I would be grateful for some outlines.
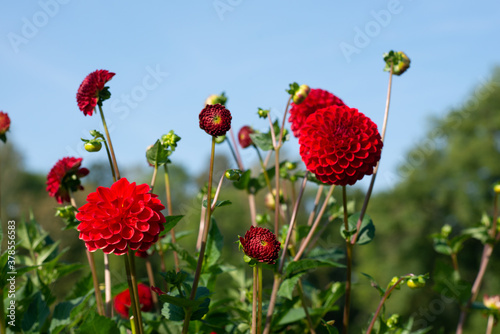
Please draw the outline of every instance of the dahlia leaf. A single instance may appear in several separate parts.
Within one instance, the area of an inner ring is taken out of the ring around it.
[[[165,147],[161,144],[160,140],[157,140],[153,146],[147,150],[146,154],[147,162],[153,166],[160,166],[165,164],[169,162],[168,155],[169,157],[169,151],[165,149]]]
[[[270,133],[251,133],[250,136],[254,144],[259,148],[264,151],[268,151],[273,149],[273,147],[272,138]]]
[[[164,236],[171,231],[184,216],[185,215],[176,215],[172,216],[165,216],[166,220],[165,224],[164,225],[165,229],[160,233],[160,238]]]
[[[43,326],[48,318],[50,314],[49,306],[42,297],[42,292],[38,291],[32,298],[21,321],[21,327],[23,331],[28,332],[33,332],[35,333],[40,332]]]
[[[212,217],[207,242],[205,258],[205,264],[204,268],[207,270],[211,267],[216,264],[219,259],[221,255],[223,244],[223,237],[219,229],[215,220]]]
[[[232,204],[232,202],[228,200],[224,200],[220,201],[217,201],[214,206],[214,209],[218,207],[220,207],[230,205]],[[207,208],[207,200],[204,200],[203,203],[203,207]]]
[[[313,269],[320,267],[345,267],[345,265],[343,264],[327,260],[309,259],[303,259],[297,261],[289,262],[286,266],[284,273],[284,277],[291,277],[296,275],[307,271]]]
[[[327,330],[329,334],[337,334],[339,333],[337,329],[328,322],[321,320],[323,325]]]
[[[99,315],[92,311],[89,316],[85,320],[84,322],[75,333],[84,333],[105,334],[119,334],[120,332],[116,324],[116,322],[104,316]]]
[[[305,318],[306,316],[304,309],[302,307],[300,308],[291,308],[287,311],[285,313],[282,318],[281,318],[277,324],[277,326],[281,326],[292,323],[296,322]]]
[[[55,307],[50,325],[50,333],[55,334],[60,332],[74,320],[71,317],[71,311],[80,304],[84,301],[85,297],[80,297],[75,299],[58,303]]]
[[[280,286],[279,290],[278,291],[278,296],[286,298],[290,300],[292,300],[292,298],[293,292],[299,280],[306,272],[303,272],[298,274],[284,280]]]
[[[363,245],[367,244],[372,241],[375,236],[375,227],[371,219],[367,214],[363,218],[359,232],[357,237],[356,244]],[[340,230],[341,234],[345,237],[353,234],[352,232],[356,229],[357,223],[360,215],[360,211],[355,213],[348,217],[348,223],[349,231],[345,231],[344,223],[341,225]]]
[[[249,183],[251,179],[251,170],[247,170],[243,173],[242,173],[239,180],[235,182],[233,182],[233,186],[238,189],[243,190],[248,190]]]

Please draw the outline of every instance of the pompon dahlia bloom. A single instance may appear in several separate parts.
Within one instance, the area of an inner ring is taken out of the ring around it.
[[[483,298],[483,304],[489,309],[500,311],[500,295],[496,295],[492,296],[484,295]]]
[[[352,185],[366,175],[370,175],[380,158],[383,144],[376,125],[367,117],[356,109],[345,106],[331,106],[319,110],[310,115],[302,128],[299,140],[300,148],[300,154],[308,170],[314,173],[319,180],[325,183],[344,186],[348,184]]]
[[[254,130],[249,126],[243,126],[240,130],[238,134],[238,139],[239,143],[242,148],[246,148],[253,144],[252,137],[251,139],[250,134],[254,133]]]
[[[213,105],[206,105],[200,113],[199,116],[199,127],[209,134],[216,137],[225,135],[227,131],[231,128],[231,123],[232,117],[230,111],[220,104]]]
[[[326,107],[336,105],[340,106],[345,105],[342,100],[331,93],[327,91],[320,89],[311,89],[309,93],[305,99],[300,104],[296,104],[292,102],[291,107],[289,111],[290,116],[289,121],[291,124],[291,129],[293,132],[295,137],[299,138],[300,136],[302,126],[304,125],[308,116],[313,113],[317,110]]]
[[[245,233],[245,237],[240,237],[239,239],[245,254],[259,262],[264,262],[270,264],[274,264],[279,255],[281,244],[276,238],[276,236],[269,230],[265,228],[251,226],[249,230]]]
[[[50,171],[47,176],[47,187],[46,189],[50,196],[55,198],[59,204],[66,202],[70,202],[70,191],[73,192],[84,189],[81,185],[80,177],[81,178],[89,174],[89,170],[86,168],[80,168],[82,160],[82,158],[66,157],[59,160]]]
[[[124,318],[129,319],[129,310],[131,306],[130,292],[128,288],[117,295],[116,296],[114,302],[114,306],[117,312]],[[139,301],[141,306],[141,310],[145,312],[152,310],[153,306],[152,294],[148,286],[142,283],[138,283],[138,289]]]
[[[86,204],[81,207],[75,217],[80,223],[77,228],[80,232],[79,238],[84,241],[88,250],[92,252],[101,249],[107,254],[112,253],[119,255],[126,253],[129,248],[133,250],[145,251],[158,240],[160,232],[164,230],[165,218],[161,211],[165,208],[155,194],[149,193],[150,188],[147,184],[137,185],[129,182],[126,178],[122,178],[113,184],[110,188],[98,187],[96,191],[88,195]]]
[[[92,116],[94,109],[98,103],[99,99],[104,100],[110,97],[110,93],[105,88],[105,84],[112,79],[115,74],[106,70],[96,70],[88,75],[83,81],[80,86],[77,93],[76,97],[79,109],[83,112],[85,116],[88,115]]]

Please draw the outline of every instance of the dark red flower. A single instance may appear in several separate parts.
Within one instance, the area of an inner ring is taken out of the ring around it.
[[[326,107],[336,105],[340,106],[345,105],[342,100],[329,92],[321,89],[311,89],[304,101],[299,104],[292,103],[289,112],[290,116],[289,121],[291,124],[291,129],[293,132],[295,137],[299,138],[300,136],[302,126],[304,125],[308,116],[313,113],[317,110]]]
[[[70,202],[70,191],[74,192],[78,190],[84,190],[79,179],[89,174],[89,170],[86,168],[80,168],[82,160],[82,158],[66,157],[57,162],[50,171],[47,176],[47,187],[46,189],[50,196],[55,198],[60,205],[64,202]]]
[[[87,249],[91,252],[101,248],[105,254],[113,253],[119,255],[126,253],[128,249],[145,251],[158,240],[160,232],[164,230],[165,218],[161,211],[165,208],[155,194],[150,194],[150,187],[146,184],[137,185],[129,182],[126,178],[122,178],[113,184],[110,188],[98,187],[96,191],[87,195],[87,203],[81,207],[76,215],[76,219],[81,222],[77,228],[80,232],[79,238],[85,242]]]
[[[4,134],[9,130],[10,124],[10,119],[7,113],[5,113],[2,111],[0,111],[0,135],[3,134]]]
[[[219,104],[213,105],[206,105],[204,109],[200,112],[199,117],[199,127],[209,134],[216,137],[225,135],[227,131],[231,128],[231,123],[232,117],[230,111],[226,109],[223,105]]]
[[[249,126],[243,126],[240,130],[238,134],[238,137],[239,143],[242,148],[246,148],[253,144],[250,134],[254,133],[254,130]]]
[[[5,113],[2,111],[0,111],[0,140],[3,140],[1,141],[6,142],[6,137],[5,133],[9,130],[11,121],[7,113]]]
[[[115,296],[114,305],[117,312],[124,318],[129,319],[129,310],[131,306],[130,292],[128,288]],[[137,287],[138,289],[139,301],[141,306],[141,310],[145,312],[152,310],[153,306],[152,294],[148,286],[140,282]]]
[[[239,238],[241,244],[246,255],[260,262],[264,262],[270,264],[274,264],[279,255],[280,247],[281,243],[277,240],[275,235],[269,230],[265,228],[251,226],[249,230],[246,233],[244,238],[242,237]]]
[[[325,183],[345,186],[346,184],[352,185],[366,175],[371,175],[380,158],[383,144],[376,125],[367,117],[356,109],[345,106],[331,106],[318,110],[310,115],[302,128],[299,140],[300,148],[300,154],[308,170],[314,173],[319,180]]]
[[[115,74],[106,70],[96,70],[88,75],[83,81],[80,86],[77,93],[76,97],[79,109],[86,115],[92,116],[94,109],[98,103],[99,99],[103,100],[108,99],[110,95],[109,91],[105,90],[105,84],[112,79]]]

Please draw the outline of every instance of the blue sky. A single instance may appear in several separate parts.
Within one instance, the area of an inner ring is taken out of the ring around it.
[[[376,190],[393,186],[400,178],[395,172],[397,165],[406,164],[405,151],[423,140],[430,117],[444,115],[450,108],[462,106],[475,87],[487,81],[492,70],[500,61],[500,1],[458,1],[377,0],[349,2],[345,1],[265,1],[233,0],[183,1],[85,1],[67,0],[9,1],[0,4],[0,109],[10,114],[12,125],[8,137],[23,154],[25,165],[31,171],[47,173],[56,161],[65,156],[82,156],[86,166],[90,161],[105,160],[105,153],[91,154],[84,151],[80,137],[88,137],[88,130],[102,129],[99,116],[85,117],[78,109],[75,97],[78,87],[87,74],[97,69],[106,69],[117,74],[109,83],[112,98],[103,104],[119,164],[125,167],[145,163],[145,148],[171,129],[182,137],[173,159],[195,173],[202,170],[209,155],[210,137],[198,128],[198,115],[208,95],[225,91],[229,98],[228,106],[233,116],[233,129],[236,133],[244,124],[260,130],[266,130],[268,123],[256,117],[257,107],[271,108],[273,117],[282,117],[287,98],[285,90],[293,81],[333,92],[350,106],[358,109],[382,127],[388,76],[383,70],[382,54],[392,49],[405,51],[412,60],[410,71],[394,79],[388,130]],[[297,141],[293,138],[286,152],[299,158]],[[242,153],[248,166],[255,158],[255,152],[249,150]],[[227,145],[218,147],[219,152],[228,152]]]

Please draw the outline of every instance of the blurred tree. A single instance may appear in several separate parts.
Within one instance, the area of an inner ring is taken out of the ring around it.
[[[360,248],[356,255],[359,269],[375,276],[384,287],[393,276],[409,273],[422,274],[428,272],[432,274],[450,263],[449,258],[435,253],[429,234],[438,232],[444,224],[452,225],[455,234],[462,229],[473,226],[480,221],[483,212],[492,213],[493,203],[492,184],[500,179],[500,68],[495,70],[491,80],[478,86],[462,107],[451,110],[443,119],[434,119],[426,137],[409,152],[394,178],[399,182],[394,188],[378,194],[371,201],[368,212],[374,220],[377,230],[375,242]],[[410,291],[406,288],[396,294],[387,305],[392,312],[415,316],[416,324],[433,326],[435,330],[444,326],[446,334],[455,331],[459,309],[458,305],[432,291],[432,283],[422,290]],[[478,241],[470,240],[458,255],[461,277],[469,282],[473,281],[477,272],[482,246]],[[498,257],[500,253],[497,247],[482,287],[491,294],[499,294],[500,286],[498,279],[500,262]],[[487,321],[479,316],[468,321],[468,333],[483,332]],[[375,289],[367,290],[357,296],[366,303],[368,294],[373,302],[368,310],[374,310],[377,302]],[[370,316],[364,313],[364,319]]]

